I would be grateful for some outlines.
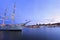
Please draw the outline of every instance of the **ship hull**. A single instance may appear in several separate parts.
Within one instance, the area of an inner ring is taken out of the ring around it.
[[[22,31],[22,29],[0,29],[0,31]]]
[[[3,26],[5,27],[0,26],[0,31],[22,31],[22,27],[16,26]]]
[[[20,29],[0,29],[0,31],[23,31]]]

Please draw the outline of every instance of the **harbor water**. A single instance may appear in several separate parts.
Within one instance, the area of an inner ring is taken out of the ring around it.
[[[41,40],[39,39],[44,40],[60,40],[60,28],[58,27],[53,28],[49,28],[45,27],[47,28],[44,27],[42,28],[22,28],[22,31],[0,31],[0,40]]]
[[[45,27],[47,28],[25,28],[23,29],[23,33],[24,39],[29,40],[29,39],[32,40],[60,40],[60,28],[59,27],[53,28],[49,28]]]

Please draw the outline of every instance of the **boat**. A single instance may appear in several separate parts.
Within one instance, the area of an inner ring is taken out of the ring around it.
[[[22,31],[22,28],[26,26],[27,23],[31,22],[32,21],[28,21],[26,22],[21,24],[0,24],[0,31]]]
[[[12,19],[12,23],[10,24],[5,24],[5,19],[8,18],[6,14],[7,14],[7,9],[5,9],[5,12],[3,16],[0,15],[1,18],[2,16],[2,19],[0,18],[3,22],[2,23],[1,25],[0,23],[0,31],[22,31],[22,27],[17,24],[14,24],[14,19],[15,21],[14,17],[15,19],[15,11],[16,5],[14,3],[13,12],[11,17]]]
[[[26,21],[27,21],[27,22],[20,24],[15,24],[15,13],[16,5],[14,4],[13,8],[13,12],[11,17],[12,21],[11,22],[13,23],[7,24],[6,25],[5,20],[10,17],[7,16],[7,10],[6,8],[4,14],[5,15],[1,16],[1,13],[0,16],[1,17],[3,17],[1,18],[3,19],[0,18],[0,20],[2,20],[2,23],[1,25],[0,23],[0,31],[22,31],[22,27],[25,27],[26,24],[30,22],[31,21],[24,20]]]

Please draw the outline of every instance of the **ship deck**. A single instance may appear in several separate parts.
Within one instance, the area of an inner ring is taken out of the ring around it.
[[[22,31],[22,28],[18,26],[3,26],[5,27],[0,26],[0,31]]]

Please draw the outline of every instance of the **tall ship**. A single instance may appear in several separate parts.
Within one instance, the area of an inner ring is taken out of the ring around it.
[[[8,18],[6,14],[7,14],[7,9],[5,9],[4,16],[2,16],[0,15],[1,18],[2,17],[1,19],[0,17],[0,21],[2,20],[2,24],[0,24],[0,30],[8,30],[6,31],[11,30],[18,30],[22,31],[22,27],[23,27],[28,23],[31,21],[28,21],[22,24],[14,24],[15,20],[15,13],[16,5],[14,4],[13,8],[13,12],[11,17],[12,21],[11,19],[12,23],[10,24],[5,24],[6,17],[7,18]]]

